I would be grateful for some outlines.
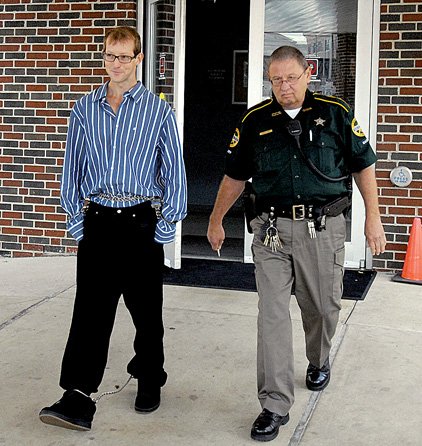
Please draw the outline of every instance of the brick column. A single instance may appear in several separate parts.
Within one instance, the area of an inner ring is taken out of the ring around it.
[[[373,264],[376,269],[398,271],[402,269],[411,225],[417,215],[422,216],[422,25],[422,2],[415,0],[381,0],[381,20],[379,76],[377,150],[380,160],[377,164],[377,173],[380,190],[382,218],[385,225],[388,241],[387,252],[380,257],[375,257]],[[407,187],[401,188],[393,185],[389,178],[391,170],[398,166],[406,166],[413,172],[413,182]]]

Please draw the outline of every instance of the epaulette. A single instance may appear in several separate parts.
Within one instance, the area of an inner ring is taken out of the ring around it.
[[[253,106],[249,109],[247,111],[244,116],[242,120],[242,124],[245,120],[245,119],[253,113],[273,103],[273,98],[269,98]]]
[[[315,100],[317,100],[337,105],[343,108],[347,113],[351,111],[351,107],[350,106],[347,102],[340,98],[333,96],[328,96],[317,93],[313,93],[313,96]]]

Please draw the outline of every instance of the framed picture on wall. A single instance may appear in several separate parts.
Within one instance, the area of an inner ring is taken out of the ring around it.
[[[248,74],[248,50],[234,50],[233,55],[233,72],[232,95],[232,104],[247,104],[247,96]]]

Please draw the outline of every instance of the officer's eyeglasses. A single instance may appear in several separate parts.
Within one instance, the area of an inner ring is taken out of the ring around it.
[[[116,58],[117,58],[119,62],[125,64],[130,63],[134,58],[135,60],[136,56],[121,55],[117,56],[113,54],[104,52],[102,55],[103,60],[109,62],[114,62]]]
[[[306,68],[299,76],[295,75],[290,75],[285,79],[280,78],[282,77],[277,77],[277,76],[270,79],[270,82],[275,86],[281,86],[285,81],[288,85],[292,85],[296,84],[306,71],[309,68]]]

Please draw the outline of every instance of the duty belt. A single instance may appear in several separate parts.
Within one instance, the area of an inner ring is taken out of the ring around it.
[[[312,219],[316,220],[322,216],[337,216],[344,212],[351,204],[348,196],[338,197],[337,199],[325,204],[299,204],[288,206],[282,205],[278,205],[278,203],[271,204],[271,206],[266,207],[262,206],[258,206],[259,213],[265,212],[269,212],[271,207],[276,217],[290,218],[294,220],[299,220]]]
[[[305,218],[309,219],[310,218],[314,218],[314,205],[296,204],[298,205],[286,206],[274,206],[274,212],[277,217],[289,218],[295,220],[304,220]]]

